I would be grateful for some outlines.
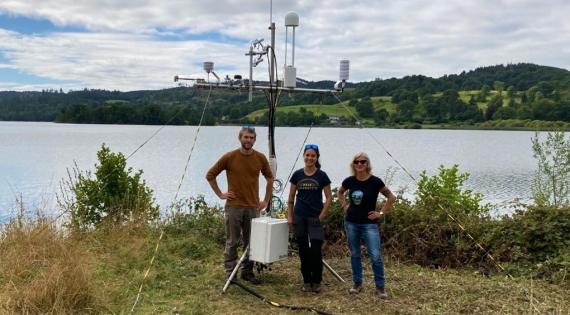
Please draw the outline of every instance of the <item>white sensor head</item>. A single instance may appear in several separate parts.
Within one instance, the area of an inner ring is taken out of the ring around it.
[[[214,67],[214,63],[209,61],[203,63],[203,68],[207,73],[211,73]]]
[[[299,15],[294,12],[289,12],[285,17],[285,26],[288,27],[295,27],[299,26]]]
[[[339,80],[342,81],[348,81],[349,77],[349,60],[340,60],[339,75]]]

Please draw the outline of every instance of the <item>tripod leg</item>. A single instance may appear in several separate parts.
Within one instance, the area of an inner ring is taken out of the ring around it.
[[[340,281],[342,282],[346,282],[330,265],[329,266],[324,259],[322,261],[324,266]]]
[[[226,292],[229,285],[233,279],[236,275],[238,271],[240,266],[245,259],[245,258],[248,254],[249,249],[249,245],[248,245],[245,250],[238,262],[232,271],[223,288],[222,293],[224,293]]]

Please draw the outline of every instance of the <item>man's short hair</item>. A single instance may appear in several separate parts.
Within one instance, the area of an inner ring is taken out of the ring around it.
[[[254,138],[256,138],[256,134],[255,127],[253,126],[249,126],[245,125],[244,127],[243,125],[241,129],[240,129],[238,138],[241,139],[242,135],[246,132],[254,135]]]

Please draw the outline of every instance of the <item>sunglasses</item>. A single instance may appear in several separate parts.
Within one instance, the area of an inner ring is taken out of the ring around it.
[[[305,146],[305,150],[313,149],[315,150],[319,150],[319,149],[318,145],[312,144],[308,144],[306,145]]]
[[[243,127],[242,125],[242,130],[245,130],[255,132],[255,126],[248,125],[244,125]]]
[[[368,161],[366,160],[355,160],[354,159],[353,164],[357,165],[358,164],[367,164]]]

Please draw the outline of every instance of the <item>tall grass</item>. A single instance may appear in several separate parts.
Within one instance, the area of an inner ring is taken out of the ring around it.
[[[52,223],[40,214],[33,219],[26,219],[22,210],[17,217],[3,226],[0,231],[0,312],[10,313],[35,314],[92,313],[96,300],[94,292],[90,263],[90,255],[70,236],[66,235]]]

